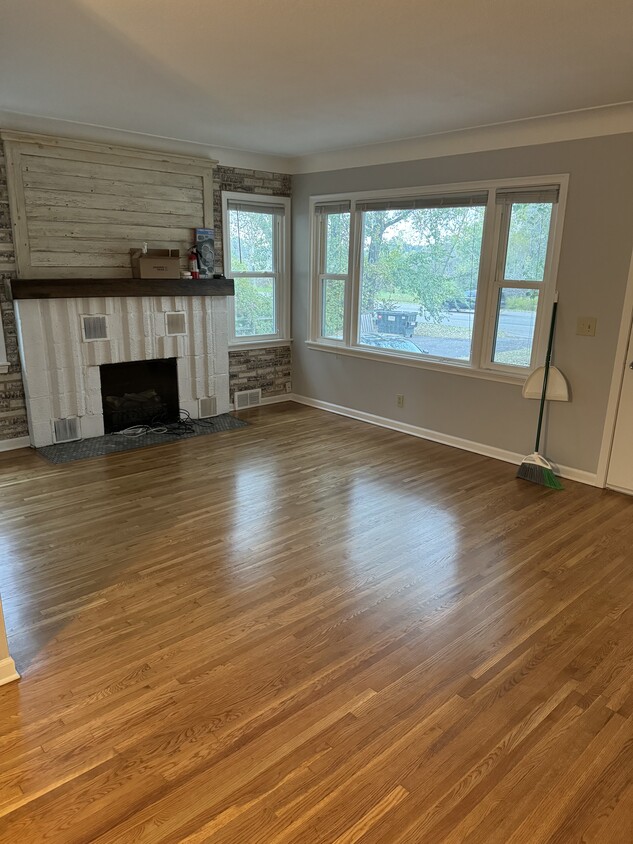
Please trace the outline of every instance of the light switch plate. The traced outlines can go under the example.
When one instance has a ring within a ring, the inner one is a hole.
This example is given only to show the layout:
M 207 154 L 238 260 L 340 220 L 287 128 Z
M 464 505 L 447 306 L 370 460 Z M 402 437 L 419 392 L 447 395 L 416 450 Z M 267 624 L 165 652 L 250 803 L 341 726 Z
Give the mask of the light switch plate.
M 595 317 L 579 317 L 577 321 L 577 327 L 576 334 L 580 336 L 595 336 L 596 332 L 596 323 L 597 321 Z

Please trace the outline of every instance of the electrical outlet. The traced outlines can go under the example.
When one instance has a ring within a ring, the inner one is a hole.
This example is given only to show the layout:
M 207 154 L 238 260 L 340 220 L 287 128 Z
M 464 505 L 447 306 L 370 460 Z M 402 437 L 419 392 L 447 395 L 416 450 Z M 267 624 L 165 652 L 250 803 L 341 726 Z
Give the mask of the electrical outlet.
M 397 394 L 396 397 L 396 404 L 398 408 L 403 408 L 404 406 L 404 395 L 402 394 Z
M 596 318 L 592 317 L 579 317 L 577 321 L 577 327 L 576 334 L 580 336 L 595 336 L 596 332 Z

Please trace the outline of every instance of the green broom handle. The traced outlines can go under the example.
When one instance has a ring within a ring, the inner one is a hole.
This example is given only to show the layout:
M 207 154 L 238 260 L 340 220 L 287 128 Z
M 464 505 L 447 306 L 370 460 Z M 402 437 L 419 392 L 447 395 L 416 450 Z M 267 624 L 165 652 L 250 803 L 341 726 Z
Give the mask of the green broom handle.
M 552 351 L 558 303 L 558 293 L 556 293 L 553 304 L 551 322 L 546 356 L 542 391 L 537 428 L 535 448 L 535 453 L 539 451 L 540 440 L 544 411 Z

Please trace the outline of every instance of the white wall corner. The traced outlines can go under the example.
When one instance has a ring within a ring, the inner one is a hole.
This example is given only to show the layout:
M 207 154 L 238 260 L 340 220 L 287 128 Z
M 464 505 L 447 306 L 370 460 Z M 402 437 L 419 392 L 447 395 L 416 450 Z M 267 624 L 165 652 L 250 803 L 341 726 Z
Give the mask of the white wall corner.
M 0 686 L 21 678 L 11 657 L 7 657 L 0 661 Z

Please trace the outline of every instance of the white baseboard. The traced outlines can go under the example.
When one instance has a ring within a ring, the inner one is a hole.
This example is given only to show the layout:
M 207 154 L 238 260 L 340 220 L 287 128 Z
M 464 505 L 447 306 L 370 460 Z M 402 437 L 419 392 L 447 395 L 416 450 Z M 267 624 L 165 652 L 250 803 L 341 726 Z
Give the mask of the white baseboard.
M 5 440 L 0 440 L 0 452 L 28 447 L 31 445 L 30 438 L 27 436 L 23 437 L 19 437 Z
M 8 657 L 0 661 L 0 686 L 18 679 L 20 676 L 17 671 L 13 659 Z
M 513 452 L 503 449 L 394 420 L 366 412 L 295 394 L 289 394 L 285 399 L 381 427 L 496 459 L 516 465 L 520 464 L 526 455 Z M 564 478 L 594 486 L 599 486 L 596 474 L 583 470 L 555 464 L 557 474 Z
M 292 393 L 285 393 L 278 396 L 267 397 L 263 398 L 259 405 L 254 405 L 254 407 L 274 404 L 286 402 L 295 400 Z M 230 410 L 235 410 L 234 404 L 232 402 L 230 405 Z

